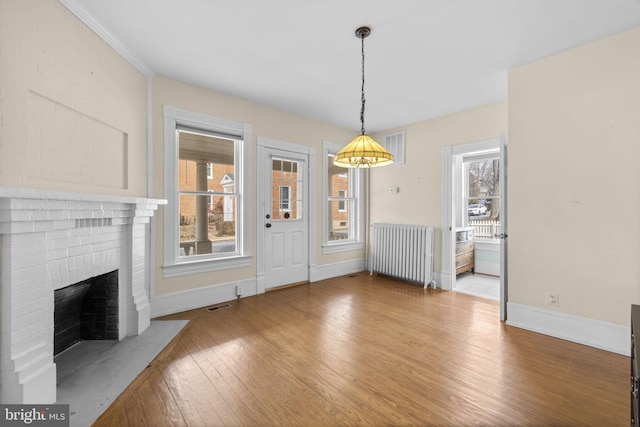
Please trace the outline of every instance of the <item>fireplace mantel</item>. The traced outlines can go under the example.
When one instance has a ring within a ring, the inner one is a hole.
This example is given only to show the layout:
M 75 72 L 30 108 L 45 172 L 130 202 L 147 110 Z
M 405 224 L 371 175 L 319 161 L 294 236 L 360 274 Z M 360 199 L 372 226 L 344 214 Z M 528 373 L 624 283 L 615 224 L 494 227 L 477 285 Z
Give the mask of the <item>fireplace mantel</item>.
M 148 269 L 146 253 L 146 225 L 160 204 L 166 204 L 166 200 L 143 198 L 63 192 L 34 189 L 0 187 L 0 402 L 46 404 L 56 402 L 56 370 L 53 358 L 53 330 L 54 290 L 118 269 L 119 291 L 119 338 L 140 334 L 150 325 L 150 307 L 145 282 Z

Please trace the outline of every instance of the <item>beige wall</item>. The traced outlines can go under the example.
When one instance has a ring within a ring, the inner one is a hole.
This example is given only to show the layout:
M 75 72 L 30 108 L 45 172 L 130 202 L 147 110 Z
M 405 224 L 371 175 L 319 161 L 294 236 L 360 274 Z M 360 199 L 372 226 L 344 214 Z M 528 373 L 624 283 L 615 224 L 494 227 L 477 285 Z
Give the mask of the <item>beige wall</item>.
M 384 141 L 384 134 L 406 130 L 406 163 L 370 170 L 370 223 L 382 222 L 406 224 L 432 225 L 435 229 L 434 271 L 441 272 L 442 208 L 442 147 L 499 138 L 500 133 L 507 134 L 507 102 L 500 102 L 383 132 L 374 136 L 377 141 Z M 389 187 L 398 187 L 399 191 L 396 195 L 389 192 Z
M 509 243 L 510 302 L 518 303 L 628 326 L 631 303 L 640 303 L 640 95 L 640 29 L 636 29 L 509 70 L 509 77 Z M 559 308 L 545 305 L 545 291 L 559 291 Z
M 211 273 L 164 279 L 162 270 L 163 256 L 163 242 L 162 229 L 164 217 L 162 208 L 158 213 L 156 226 L 157 240 L 156 252 L 157 268 L 155 273 L 156 295 L 169 293 L 256 277 L 256 215 L 257 207 L 256 202 L 257 188 L 256 184 L 257 140 L 258 136 L 315 148 L 316 160 L 315 214 L 317 227 L 315 231 L 316 247 L 316 259 L 309 262 L 320 265 L 347 260 L 363 258 L 363 251 L 354 251 L 336 254 L 322 255 L 322 140 L 338 144 L 345 143 L 354 138 L 355 132 L 343 129 L 286 112 L 158 76 L 154 81 L 153 90 L 154 108 L 153 112 L 154 124 L 154 197 L 164 198 L 164 179 L 170 178 L 164 175 L 163 166 L 163 104 L 181 109 L 237 122 L 252 124 L 252 172 L 251 181 L 252 205 L 252 252 L 255 258 L 251 267 L 219 271 Z
M 0 186 L 24 187 L 93 193 L 146 196 L 146 78 L 82 23 L 56 0 L 19 1 L 15 0 L 1 0 L 0 8 Z

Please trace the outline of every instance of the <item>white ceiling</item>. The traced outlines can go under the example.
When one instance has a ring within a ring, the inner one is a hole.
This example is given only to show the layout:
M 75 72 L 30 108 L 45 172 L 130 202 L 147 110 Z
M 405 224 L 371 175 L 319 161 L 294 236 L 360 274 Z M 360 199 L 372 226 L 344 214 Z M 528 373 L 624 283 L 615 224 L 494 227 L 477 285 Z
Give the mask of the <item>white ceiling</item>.
M 366 69 L 366 127 L 369 133 L 393 128 L 507 98 L 507 69 L 602 37 L 640 26 L 640 0 L 247 0 L 66 0 L 84 9 L 157 74 L 354 130 L 359 130 L 361 61 L 360 42 L 353 32 L 361 25 L 371 26 L 372 33 L 365 41 Z

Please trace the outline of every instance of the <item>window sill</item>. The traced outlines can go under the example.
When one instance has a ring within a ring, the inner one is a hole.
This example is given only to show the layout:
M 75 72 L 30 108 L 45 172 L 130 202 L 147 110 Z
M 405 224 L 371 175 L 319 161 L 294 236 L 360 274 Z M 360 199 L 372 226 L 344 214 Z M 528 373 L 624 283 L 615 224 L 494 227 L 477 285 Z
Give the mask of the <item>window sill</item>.
M 339 243 L 327 244 L 323 245 L 323 254 L 327 254 L 343 252 L 358 250 L 364 250 L 364 242 L 359 242 L 349 241 L 344 243 Z
M 163 274 L 164 278 L 169 278 L 210 272 L 229 269 L 248 267 L 252 265 L 252 256 L 248 255 L 249 256 L 239 256 L 230 258 L 198 260 L 192 261 L 184 261 L 177 263 L 163 266 Z

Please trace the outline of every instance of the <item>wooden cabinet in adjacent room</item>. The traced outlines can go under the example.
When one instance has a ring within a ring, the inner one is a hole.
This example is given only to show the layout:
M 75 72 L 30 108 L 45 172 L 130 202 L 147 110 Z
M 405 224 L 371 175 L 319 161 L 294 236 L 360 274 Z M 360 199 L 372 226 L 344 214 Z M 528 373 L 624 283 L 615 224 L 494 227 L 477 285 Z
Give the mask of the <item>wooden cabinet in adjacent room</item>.
M 456 248 L 455 246 L 456 256 L 455 258 L 456 262 L 456 275 L 468 271 L 474 272 L 474 227 L 460 227 L 455 230 L 456 236 Z

